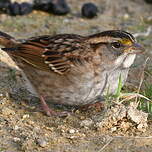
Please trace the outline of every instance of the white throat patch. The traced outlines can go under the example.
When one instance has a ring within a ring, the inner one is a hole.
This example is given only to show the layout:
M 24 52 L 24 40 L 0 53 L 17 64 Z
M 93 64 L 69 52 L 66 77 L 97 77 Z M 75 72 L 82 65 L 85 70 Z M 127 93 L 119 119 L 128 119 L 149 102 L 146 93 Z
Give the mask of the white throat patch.
M 130 54 L 124 53 L 123 55 L 119 56 L 115 62 L 115 65 L 118 66 L 123 65 L 123 68 L 129 68 L 133 63 L 135 59 L 136 55 L 137 54 Z
M 129 68 L 133 63 L 136 57 L 136 54 L 129 54 L 125 59 L 123 63 L 123 67 L 125 68 Z

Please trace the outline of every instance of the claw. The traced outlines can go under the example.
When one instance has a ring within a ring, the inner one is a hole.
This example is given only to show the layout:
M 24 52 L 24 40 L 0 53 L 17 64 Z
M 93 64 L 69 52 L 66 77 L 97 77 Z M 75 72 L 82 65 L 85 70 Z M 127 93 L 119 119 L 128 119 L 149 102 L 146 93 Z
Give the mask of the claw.
M 70 112 L 65 111 L 63 112 L 56 112 L 48 107 L 47 102 L 46 104 L 45 100 L 43 96 L 40 96 L 40 100 L 41 102 L 42 108 L 47 116 L 52 116 L 65 117 L 71 114 L 70 113 Z

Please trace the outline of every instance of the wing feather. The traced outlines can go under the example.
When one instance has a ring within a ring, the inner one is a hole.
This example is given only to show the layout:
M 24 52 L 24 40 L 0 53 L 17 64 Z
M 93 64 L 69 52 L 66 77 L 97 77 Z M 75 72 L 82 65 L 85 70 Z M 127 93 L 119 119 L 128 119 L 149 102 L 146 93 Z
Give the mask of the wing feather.
M 19 44 L 15 50 L 16 51 L 10 51 L 12 55 L 16 56 L 21 58 L 30 64 L 34 66 L 43 70 L 50 70 L 59 74 L 64 74 L 70 71 L 72 63 L 74 65 L 82 64 L 81 65 L 84 63 L 85 58 L 87 58 L 90 56 L 89 51 L 89 45 L 83 40 L 86 38 L 78 35 L 70 34 L 61 34 L 63 35 L 58 35 L 53 37 L 49 36 L 42 36 L 35 38 L 31 38 L 22 43 Z

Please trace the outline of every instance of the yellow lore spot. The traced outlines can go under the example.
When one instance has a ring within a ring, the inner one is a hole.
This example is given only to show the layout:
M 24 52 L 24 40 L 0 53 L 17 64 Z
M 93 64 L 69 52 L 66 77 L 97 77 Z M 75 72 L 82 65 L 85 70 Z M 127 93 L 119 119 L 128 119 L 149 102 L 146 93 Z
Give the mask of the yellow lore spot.
M 123 40 L 119 40 L 119 42 L 125 45 L 132 45 L 132 41 L 131 41 L 128 39 L 121 39 Z

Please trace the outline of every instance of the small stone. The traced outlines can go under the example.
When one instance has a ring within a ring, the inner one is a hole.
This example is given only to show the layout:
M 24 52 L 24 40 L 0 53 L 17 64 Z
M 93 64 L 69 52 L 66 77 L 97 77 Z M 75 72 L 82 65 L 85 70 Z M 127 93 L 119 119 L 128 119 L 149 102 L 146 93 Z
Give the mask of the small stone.
M 15 137 L 13 138 L 14 142 L 19 142 L 21 139 L 17 137 Z
M 127 117 L 137 124 L 143 124 L 147 123 L 148 115 L 149 114 L 137 109 L 136 107 L 137 107 L 136 103 L 132 102 L 132 104 L 131 102 L 128 108 L 127 115 Z
M 127 14 L 124 14 L 123 18 L 126 20 L 129 19 L 130 15 L 129 17 L 129 14 L 125 13 Z
M 23 115 L 22 119 L 26 119 L 29 118 L 29 114 L 24 114 L 26 115 Z
M 125 121 L 121 122 L 120 126 L 123 130 L 127 131 L 132 125 L 130 122 L 123 122 Z
M 92 18 L 96 16 L 97 16 L 98 9 L 96 5 L 92 3 L 85 3 L 82 7 L 81 11 L 82 15 L 83 16 L 87 18 Z
M 69 132 L 71 134 L 75 133 L 76 131 L 74 129 L 70 129 Z
M 112 127 L 111 130 L 111 132 L 113 132 L 117 130 L 117 127 Z
M 14 126 L 14 130 L 18 130 L 20 127 L 16 125 Z
M 3 94 L 0 94 L 0 97 L 3 97 Z
M 86 119 L 86 120 L 81 121 L 80 126 L 83 127 L 90 127 L 93 123 L 94 122 L 90 119 Z
M 69 23 L 70 20 L 68 19 L 64 19 L 63 22 L 65 23 Z
M 42 139 L 37 139 L 37 142 L 40 147 L 44 147 L 43 148 L 47 146 L 47 144 L 46 140 Z
M 138 130 L 142 132 L 145 132 L 148 126 L 146 122 L 145 124 L 139 124 L 137 127 Z

